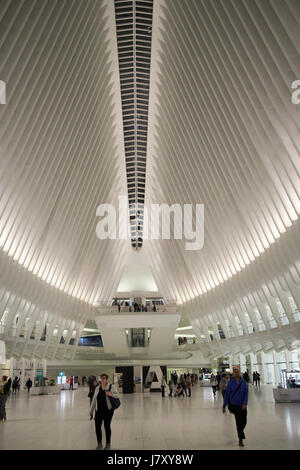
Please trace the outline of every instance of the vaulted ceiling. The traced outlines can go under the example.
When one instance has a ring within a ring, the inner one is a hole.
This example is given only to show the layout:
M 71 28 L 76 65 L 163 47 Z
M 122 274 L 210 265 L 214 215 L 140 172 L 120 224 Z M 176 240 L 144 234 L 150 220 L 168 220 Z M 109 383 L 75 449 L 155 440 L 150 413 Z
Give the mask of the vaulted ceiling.
M 152 204 L 205 204 L 203 250 L 190 252 L 185 250 L 185 240 L 144 240 L 140 250 L 146 265 L 150 266 L 160 293 L 167 299 L 177 299 L 192 321 L 246 296 L 251 281 L 251 290 L 259 291 L 266 284 L 282 278 L 282 288 L 293 292 L 293 298 L 298 302 L 300 278 L 299 222 L 300 202 L 300 106 L 291 102 L 291 83 L 300 77 L 300 5 L 298 0 L 235 1 L 205 0 L 154 0 L 152 32 L 145 199 L 147 209 Z M 0 15 L 0 77 L 7 85 L 7 103 L 0 106 L 0 234 L 2 294 L 22 295 L 27 302 L 38 302 L 36 292 L 43 288 L 43 308 L 56 313 L 74 315 L 82 323 L 91 316 L 90 309 L 96 302 L 109 300 L 115 294 L 124 269 L 132 254 L 131 240 L 99 240 L 96 235 L 98 204 L 109 203 L 118 207 L 119 196 L 128 194 L 124 136 L 119 67 L 120 45 L 118 50 L 114 2 L 107 0 L 46 1 L 32 0 L 2 0 Z M 21 292 L 25 282 L 27 292 Z

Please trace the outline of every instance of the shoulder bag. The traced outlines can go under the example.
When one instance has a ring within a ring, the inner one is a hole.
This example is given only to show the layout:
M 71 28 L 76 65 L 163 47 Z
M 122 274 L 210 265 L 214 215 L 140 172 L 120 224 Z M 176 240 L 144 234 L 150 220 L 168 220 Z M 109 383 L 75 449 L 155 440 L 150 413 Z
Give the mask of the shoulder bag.
M 120 405 L 121 403 L 119 399 L 120 398 L 117 398 L 109 396 L 108 399 L 109 397 L 112 407 L 113 410 L 117 409 Z M 109 393 L 111 390 L 112 384 L 110 384 L 109 389 Z

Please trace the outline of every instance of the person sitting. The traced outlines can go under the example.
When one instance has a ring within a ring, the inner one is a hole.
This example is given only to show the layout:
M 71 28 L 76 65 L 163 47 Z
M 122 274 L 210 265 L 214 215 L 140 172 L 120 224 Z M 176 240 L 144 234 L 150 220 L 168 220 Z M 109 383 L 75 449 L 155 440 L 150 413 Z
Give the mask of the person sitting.
M 184 396 L 183 392 L 183 388 L 181 384 L 182 383 L 178 383 L 176 390 L 176 392 L 175 392 L 177 397 L 182 396 Z

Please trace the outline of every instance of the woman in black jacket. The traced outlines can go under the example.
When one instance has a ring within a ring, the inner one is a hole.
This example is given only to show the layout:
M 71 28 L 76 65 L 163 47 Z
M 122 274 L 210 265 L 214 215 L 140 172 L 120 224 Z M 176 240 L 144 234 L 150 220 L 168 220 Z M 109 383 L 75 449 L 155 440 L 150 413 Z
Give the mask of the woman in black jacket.
M 106 443 L 105 450 L 110 450 L 111 434 L 111 421 L 114 413 L 111 402 L 109 398 L 110 397 L 118 398 L 118 393 L 113 385 L 108 383 L 108 378 L 107 374 L 103 374 L 99 377 L 101 381 L 99 386 L 95 390 L 91 406 L 90 412 L 90 416 L 93 417 L 93 410 L 96 409 L 95 418 L 95 422 L 96 432 L 98 444 L 96 450 L 103 450 L 102 441 L 102 429 L 101 431 L 103 420 L 104 422 L 105 431 L 106 437 Z

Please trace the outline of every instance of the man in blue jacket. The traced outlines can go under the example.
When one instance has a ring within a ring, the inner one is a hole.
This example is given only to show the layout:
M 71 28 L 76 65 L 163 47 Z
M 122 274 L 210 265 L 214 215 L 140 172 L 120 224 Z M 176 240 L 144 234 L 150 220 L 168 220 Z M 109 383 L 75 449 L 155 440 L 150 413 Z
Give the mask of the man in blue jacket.
M 229 411 L 233 413 L 235 416 L 237 431 L 239 439 L 239 446 L 244 446 L 243 441 L 245 438 L 244 430 L 247 423 L 247 414 L 248 392 L 248 385 L 246 381 L 240 377 L 240 372 L 238 368 L 233 368 L 233 377 L 228 383 L 226 391 L 224 398 L 223 407 L 223 412 L 224 414 L 227 403 Z

